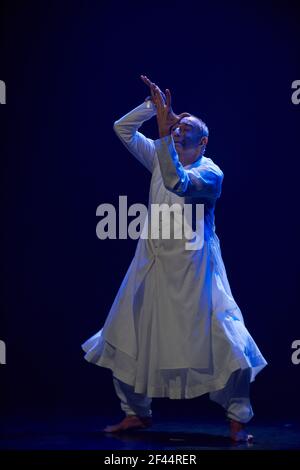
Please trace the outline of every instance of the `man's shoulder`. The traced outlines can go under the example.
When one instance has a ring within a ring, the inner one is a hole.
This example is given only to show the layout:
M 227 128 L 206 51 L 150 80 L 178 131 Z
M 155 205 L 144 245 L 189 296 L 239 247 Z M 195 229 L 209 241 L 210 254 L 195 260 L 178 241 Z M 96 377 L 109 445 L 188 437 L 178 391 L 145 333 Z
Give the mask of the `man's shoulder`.
M 200 164 L 199 169 L 206 169 L 212 171 L 221 177 L 223 177 L 224 176 L 222 171 L 220 167 L 210 158 L 208 157 L 202 156 Z

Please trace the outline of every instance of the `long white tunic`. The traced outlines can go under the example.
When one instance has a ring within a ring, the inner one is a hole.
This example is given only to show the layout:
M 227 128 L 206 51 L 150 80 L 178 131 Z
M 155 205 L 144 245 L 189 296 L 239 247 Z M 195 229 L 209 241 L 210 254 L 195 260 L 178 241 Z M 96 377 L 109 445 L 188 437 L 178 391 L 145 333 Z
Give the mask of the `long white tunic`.
M 186 250 L 186 239 L 164 239 L 159 231 L 159 239 L 139 239 L 134 257 L 119 290 L 103 327 L 82 345 L 87 361 L 111 369 L 115 377 L 134 387 L 136 392 L 146 394 L 150 397 L 190 398 L 223 388 L 232 372 L 240 368 L 252 368 L 252 379 L 267 363 L 245 327 L 241 312 L 232 295 L 221 255 L 219 240 L 215 232 L 214 211 L 216 200 L 220 196 L 223 173 L 211 159 L 204 156 L 194 164 L 183 167 L 179 161 L 171 135 L 154 141 L 138 131 L 142 123 L 155 115 L 155 107 L 150 100 L 142 104 L 116 122 L 114 128 L 118 136 L 131 153 L 152 173 L 149 200 L 149 204 L 204 204 L 204 244 L 200 250 Z

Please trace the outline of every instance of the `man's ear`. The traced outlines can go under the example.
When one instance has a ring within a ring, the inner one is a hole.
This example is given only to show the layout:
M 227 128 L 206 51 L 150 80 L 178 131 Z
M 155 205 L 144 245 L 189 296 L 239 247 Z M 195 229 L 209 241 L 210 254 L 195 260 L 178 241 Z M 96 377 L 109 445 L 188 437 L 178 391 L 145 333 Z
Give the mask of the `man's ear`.
M 202 145 L 207 145 L 208 141 L 208 137 L 202 137 L 200 143 Z

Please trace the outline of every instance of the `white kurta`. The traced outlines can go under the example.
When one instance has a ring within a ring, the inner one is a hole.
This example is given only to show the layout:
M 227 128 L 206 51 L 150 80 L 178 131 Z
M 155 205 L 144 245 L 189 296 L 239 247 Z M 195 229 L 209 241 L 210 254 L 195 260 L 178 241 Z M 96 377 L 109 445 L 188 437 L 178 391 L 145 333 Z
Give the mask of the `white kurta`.
M 171 135 L 153 142 L 138 131 L 142 123 L 155 115 L 155 106 L 149 101 L 139 106 L 115 123 L 114 128 L 118 136 L 131 153 L 152 173 L 149 200 L 149 204 L 171 204 L 204 203 L 204 244 L 200 250 L 186 250 L 186 239 L 162 239 L 161 231 L 158 239 L 139 239 L 134 257 L 120 288 L 102 329 L 82 344 L 86 361 L 111 369 L 115 377 L 134 387 L 136 392 L 146 394 L 150 397 L 191 398 L 223 388 L 232 372 L 241 368 L 252 368 L 252 379 L 267 363 L 244 325 L 242 314 L 232 295 L 222 259 L 218 237 L 215 232 L 214 211 L 216 200 L 220 196 L 223 173 L 212 160 L 204 156 L 192 165 L 183 167 L 179 161 Z

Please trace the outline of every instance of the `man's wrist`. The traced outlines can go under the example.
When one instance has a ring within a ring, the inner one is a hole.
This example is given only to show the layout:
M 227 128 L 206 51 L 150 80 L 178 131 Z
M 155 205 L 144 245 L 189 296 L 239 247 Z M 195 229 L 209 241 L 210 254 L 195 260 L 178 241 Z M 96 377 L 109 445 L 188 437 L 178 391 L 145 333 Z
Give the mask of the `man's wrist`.
M 169 129 L 165 130 L 167 129 L 159 129 L 159 134 L 160 138 L 162 138 L 166 137 L 170 135 L 170 133 Z

